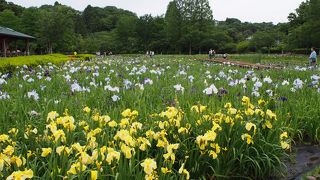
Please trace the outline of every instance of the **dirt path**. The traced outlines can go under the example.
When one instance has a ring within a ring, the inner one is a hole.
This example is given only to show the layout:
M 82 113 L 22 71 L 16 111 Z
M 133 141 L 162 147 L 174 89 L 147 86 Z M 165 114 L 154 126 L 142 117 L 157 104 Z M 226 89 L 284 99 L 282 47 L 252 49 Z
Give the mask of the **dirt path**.
M 264 69 L 282 69 L 283 67 L 275 65 L 270 65 L 256 64 L 243 61 L 238 61 L 226 59 L 228 60 L 226 60 L 222 58 L 217 58 L 213 59 L 195 59 L 201 61 L 206 61 L 218 63 L 231 65 L 236 66 L 242 67 L 245 68 Z
M 318 146 L 309 145 L 305 145 L 303 146 L 298 146 L 294 148 L 295 154 L 294 152 L 295 157 L 294 162 L 287 162 L 286 165 L 287 166 L 288 174 L 286 178 L 284 179 L 289 180 L 300 180 L 303 176 L 306 173 L 311 171 L 316 167 L 320 165 L 320 147 Z

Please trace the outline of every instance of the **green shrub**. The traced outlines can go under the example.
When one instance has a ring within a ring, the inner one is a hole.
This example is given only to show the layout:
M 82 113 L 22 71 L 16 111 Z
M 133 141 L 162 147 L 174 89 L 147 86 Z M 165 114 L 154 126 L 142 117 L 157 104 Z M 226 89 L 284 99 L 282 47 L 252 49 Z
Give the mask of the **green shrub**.
M 4 72 L 12 72 L 15 68 L 17 66 L 24 66 L 22 65 L 34 66 L 46 64 L 50 62 L 54 64 L 58 64 L 66 62 L 72 60 L 87 60 L 91 59 L 95 56 L 94 55 L 88 54 L 80 54 L 76 56 L 69 56 L 61 54 L 50 54 L 46 55 L 40 55 L 26 56 L 12 57 L 4 58 L 0 58 L 0 71 Z
M 244 42 L 240 42 L 238 43 L 236 49 L 237 47 L 237 52 L 240 53 L 245 53 L 249 51 L 250 42 L 248 41 L 242 41 Z

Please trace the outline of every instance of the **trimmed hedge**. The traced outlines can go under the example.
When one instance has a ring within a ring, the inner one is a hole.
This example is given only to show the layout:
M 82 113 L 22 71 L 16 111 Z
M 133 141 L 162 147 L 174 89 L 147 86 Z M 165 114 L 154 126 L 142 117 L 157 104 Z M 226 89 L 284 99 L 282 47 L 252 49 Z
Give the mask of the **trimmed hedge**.
M 28 65 L 29 66 L 35 66 L 49 63 L 50 62 L 54 64 L 57 64 L 66 62 L 72 60 L 87 60 L 91 59 L 95 56 L 94 55 L 88 54 L 80 54 L 76 56 L 69 56 L 61 54 L 50 54 L 46 55 L 40 55 L 24 56 L 12 57 L 4 58 L 0 58 L 0 72 L 13 72 L 17 65 L 18 66 Z

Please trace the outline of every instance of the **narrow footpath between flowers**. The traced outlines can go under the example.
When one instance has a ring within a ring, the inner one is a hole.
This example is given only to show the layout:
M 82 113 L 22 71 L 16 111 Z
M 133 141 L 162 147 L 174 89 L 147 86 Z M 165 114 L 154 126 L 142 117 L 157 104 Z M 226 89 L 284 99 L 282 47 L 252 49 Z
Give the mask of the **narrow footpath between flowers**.
M 284 67 L 277 65 L 270 65 L 258 64 L 241 61 L 238 61 L 226 59 L 220 58 L 216 58 L 214 59 L 196 59 L 194 60 L 203 61 L 209 61 L 217 63 L 220 63 L 230 65 L 237 66 L 245 68 L 263 69 L 281 69 Z
M 286 164 L 288 172 L 286 179 L 289 180 L 302 179 L 303 175 L 311 171 L 315 168 L 320 165 L 320 148 L 319 146 L 311 145 L 300 145 L 293 148 L 295 152 L 295 154 L 294 152 L 295 157 L 292 162 L 287 162 Z

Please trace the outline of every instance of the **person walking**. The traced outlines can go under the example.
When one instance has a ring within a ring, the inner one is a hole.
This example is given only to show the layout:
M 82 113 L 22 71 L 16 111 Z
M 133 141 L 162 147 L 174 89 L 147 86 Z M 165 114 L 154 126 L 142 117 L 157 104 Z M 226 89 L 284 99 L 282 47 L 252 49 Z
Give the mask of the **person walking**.
M 212 48 L 211 50 L 210 48 L 209 55 L 209 59 L 211 59 L 213 54 Z
M 227 60 L 227 56 L 228 56 L 226 52 L 223 56 L 223 59 L 226 60 Z
M 317 62 L 317 54 L 315 50 L 315 48 L 311 48 L 311 53 L 309 59 L 310 60 L 310 64 L 311 66 L 315 66 Z

